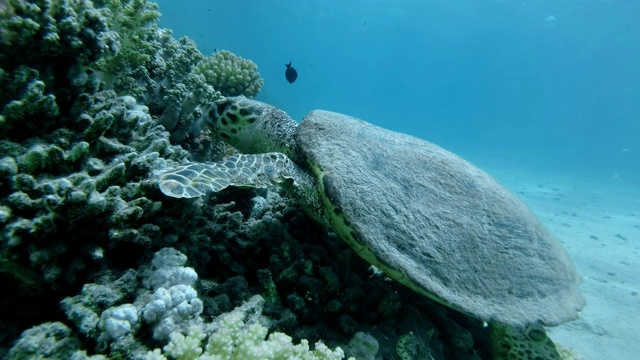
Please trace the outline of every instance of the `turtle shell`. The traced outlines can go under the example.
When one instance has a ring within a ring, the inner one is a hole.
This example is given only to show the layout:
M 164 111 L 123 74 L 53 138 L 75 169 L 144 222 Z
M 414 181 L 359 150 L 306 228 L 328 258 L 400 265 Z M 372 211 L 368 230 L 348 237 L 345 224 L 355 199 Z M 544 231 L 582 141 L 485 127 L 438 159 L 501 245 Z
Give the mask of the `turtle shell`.
M 388 275 L 419 292 L 458 310 L 488 322 L 494 321 L 518 327 L 536 323 L 552 326 L 574 319 L 585 303 L 579 291 L 580 279 L 565 249 L 517 197 L 482 170 L 452 153 L 424 140 L 387 130 L 345 115 L 316 109 L 307 115 L 297 129 L 296 136 L 300 151 L 317 177 L 328 220 L 340 236 L 368 261 L 384 270 Z

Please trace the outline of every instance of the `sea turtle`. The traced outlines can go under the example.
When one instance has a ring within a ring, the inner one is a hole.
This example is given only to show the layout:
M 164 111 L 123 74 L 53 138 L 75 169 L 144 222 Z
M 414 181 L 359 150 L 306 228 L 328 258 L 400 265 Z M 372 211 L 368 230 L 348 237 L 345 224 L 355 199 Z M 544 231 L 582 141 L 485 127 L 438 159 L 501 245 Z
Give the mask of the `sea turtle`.
M 210 191 L 219 191 L 229 186 L 254 187 L 282 186 L 299 199 L 308 214 L 331 228 L 363 258 L 389 276 L 419 293 L 447 306 L 487 322 L 491 328 L 493 353 L 496 359 L 559 359 L 555 344 L 546 336 L 543 325 L 554 326 L 576 318 L 585 303 L 578 289 L 580 279 L 566 251 L 517 197 L 480 169 L 452 153 L 424 140 L 384 129 L 355 118 L 334 112 L 316 110 L 307 114 L 300 124 L 276 107 L 242 97 L 230 97 L 219 100 L 207 113 L 207 122 L 216 133 L 241 152 L 216 163 L 188 163 L 166 171 L 159 178 L 160 189 L 166 195 L 178 198 L 199 197 Z

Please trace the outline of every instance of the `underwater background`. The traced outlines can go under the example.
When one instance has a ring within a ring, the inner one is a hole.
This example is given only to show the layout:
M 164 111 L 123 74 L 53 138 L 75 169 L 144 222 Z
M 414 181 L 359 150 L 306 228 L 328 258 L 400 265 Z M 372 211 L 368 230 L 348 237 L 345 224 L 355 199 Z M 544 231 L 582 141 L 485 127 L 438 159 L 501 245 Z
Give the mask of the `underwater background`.
M 318 108 L 346 113 L 383 127 L 432 141 L 480 165 L 498 163 L 503 166 L 527 167 L 539 171 L 557 171 L 584 174 L 601 179 L 615 177 L 626 183 L 640 184 L 640 26 L 636 14 L 640 14 L 640 2 L 628 0 L 596 1 L 409 1 L 360 0 L 344 1 L 317 0 L 301 1 L 174 1 L 160 0 L 162 16 L 160 23 L 173 30 L 176 36 L 186 35 L 196 40 L 201 51 L 206 54 L 217 49 L 227 49 L 256 63 L 265 83 L 257 99 L 277 105 L 299 121 L 310 110 Z M 290 85 L 284 78 L 285 64 L 291 61 L 300 74 L 298 80 Z
M 276 189 L 228 189 L 192 199 L 175 199 L 161 186 L 164 172 L 188 161 L 214 162 L 235 151 L 205 125 L 222 96 L 246 95 L 281 108 L 299 122 L 313 108 L 335 111 L 438 144 L 485 170 L 521 199 L 567 250 L 583 283 L 579 287 L 587 303 L 577 319 L 545 330 L 563 360 L 638 359 L 640 343 L 640 169 L 640 1 L 235 0 L 0 0 L 0 290 L 0 358 L 97 360 L 116 359 L 153 360 L 215 358 L 256 360 L 287 357 L 310 359 L 493 359 L 499 351 L 484 322 L 429 300 L 372 268 L 332 231 L 313 220 L 297 200 Z M 297 80 L 284 75 L 289 62 L 297 71 Z

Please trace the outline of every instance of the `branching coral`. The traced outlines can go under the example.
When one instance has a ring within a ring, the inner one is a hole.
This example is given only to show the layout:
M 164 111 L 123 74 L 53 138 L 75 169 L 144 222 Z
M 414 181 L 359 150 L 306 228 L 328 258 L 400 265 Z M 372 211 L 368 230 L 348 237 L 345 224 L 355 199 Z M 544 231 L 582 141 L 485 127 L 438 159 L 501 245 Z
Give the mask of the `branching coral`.
M 46 86 L 44 82 L 38 79 L 38 71 L 22 66 L 0 81 L 0 86 L 4 91 L 0 97 L 5 97 L 7 102 L 0 116 L 0 135 L 12 135 L 16 138 L 24 138 L 45 132 L 54 125 L 59 114 L 59 108 L 54 95 L 46 92 Z M 40 121 L 29 121 L 35 118 Z
M 170 145 L 167 134 L 133 98 L 118 98 L 111 91 L 86 97 L 91 110 L 84 111 L 65 126 L 39 138 L 35 137 L 19 142 L 3 138 L 0 143 L 3 147 L 2 168 L 0 172 L 0 204 L 5 210 L 0 229 L 3 241 L 1 255 L 3 265 L 0 270 L 5 282 L 9 279 L 24 290 L 16 291 L 4 301 L 17 301 L 32 298 L 37 293 L 33 288 L 45 293 L 84 283 L 105 265 L 104 258 L 121 244 L 145 241 L 160 230 L 148 223 L 163 205 L 149 197 L 145 184 L 153 170 L 160 167 L 172 158 L 179 160 L 187 157 L 186 152 Z M 20 269 L 21 277 L 6 277 L 4 273 L 15 273 L 15 269 Z M 30 316 L 38 316 L 38 312 L 30 311 Z
M 0 21 L 2 50 L 0 54 L 0 62 L 4 66 L 9 63 L 27 65 L 33 67 L 41 67 L 66 68 L 74 64 L 87 64 L 97 60 L 111 49 L 115 44 L 112 37 L 113 33 L 108 30 L 108 25 L 105 10 L 94 7 L 89 0 L 9 0 L 7 8 L 1 10 Z
M 209 338 L 203 350 L 202 341 L 207 337 L 201 326 L 192 327 L 186 336 L 178 332 L 171 333 L 170 343 L 163 348 L 165 355 L 178 360 L 265 360 L 288 359 L 311 360 L 338 360 L 344 358 L 344 353 L 340 347 L 332 350 L 321 342 L 316 342 L 314 350 L 310 350 L 308 340 L 302 339 L 300 344 L 294 345 L 290 336 L 279 332 L 273 332 L 267 337 L 268 329 L 259 323 L 245 324 L 245 313 L 238 309 L 230 313 L 222 315 L 218 320 L 218 328 Z M 167 358 L 157 349 L 147 354 L 147 360 L 161 360 Z
M 99 70 L 114 77 L 138 67 L 153 69 L 153 63 L 157 50 L 157 44 L 147 41 L 153 38 L 158 29 L 155 25 L 160 16 L 157 4 L 146 0 L 95 0 L 96 6 L 106 7 L 109 26 L 118 42 L 118 51 L 100 59 L 94 67 Z M 126 93 L 133 96 L 139 95 L 133 92 Z
M 113 32 L 109 30 L 105 10 L 93 8 L 91 2 L 83 0 L 36 0 L 32 1 L 18 0 L 11 0 L 8 7 L 0 10 L 0 104 L 3 108 L 0 120 L 0 135 L 22 138 L 40 134 L 51 129 L 60 116 L 66 116 L 78 94 L 96 84 L 78 83 L 68 75 L 82 73 L 81 69 L 105 55 L 113 52 L 116 44 L 113 38 Z
M 171 31 L 159 28 L 156 23 L 159 16 L 156 4 L 145 0 L 101 0 L 109 9 L 109 25 L 116 31 L 119 47 L 117 53 L 102 57 L 94 66 L 107 89 L 114 89 L 118 94 L 134 96 L 137 100 L 146 104 L 153 116 L 157 116 L 166 129 L 172 132 L 172 141 L 181 143 L 189 134 L 193 138 L 200 133 L 200 126 L 204 108 L 210 107 L 221 94 L 210 85 L 206 83 L 205 78 L 193 72 L 194 66 L 204 58 L 193 41 L 185 37 L 177 40 L 171 36 Z

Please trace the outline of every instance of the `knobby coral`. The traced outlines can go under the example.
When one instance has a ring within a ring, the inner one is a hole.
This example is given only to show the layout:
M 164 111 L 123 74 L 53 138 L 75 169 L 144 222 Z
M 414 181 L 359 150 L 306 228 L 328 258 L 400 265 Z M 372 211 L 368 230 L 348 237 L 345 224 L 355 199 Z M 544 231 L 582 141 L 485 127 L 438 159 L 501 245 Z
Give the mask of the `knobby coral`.
M 250 60 L 242 58 L 226 50 L 221 50 L 204 59 L 197 64 L 195 72 L 204 75 L 207 83 L 211 85 L 225 96 L 236 96 L 243 95 L 250 98 L 255 97 L 259 92 L 263 84 L 263 80 L 257 70 L 257 65 Z

